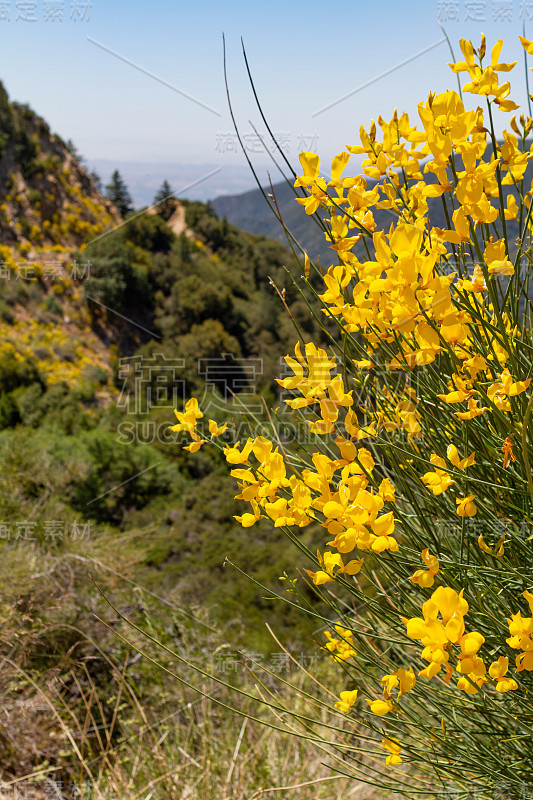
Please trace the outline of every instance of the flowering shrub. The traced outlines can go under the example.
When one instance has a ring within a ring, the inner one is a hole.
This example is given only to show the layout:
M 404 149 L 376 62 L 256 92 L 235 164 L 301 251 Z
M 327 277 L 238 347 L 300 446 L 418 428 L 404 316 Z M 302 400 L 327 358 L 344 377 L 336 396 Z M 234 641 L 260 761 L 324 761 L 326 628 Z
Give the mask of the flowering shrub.
M 514 115 L 498 141 L 493 113 L 517 111 L 509 81 L 499 82 L 515 65 L 500 62 L 501 40 L 494 47 L 488 61 L 484 36 L 478 49 L 461 39 L 464 60 L 450 65 L 454 73 L 468 73 L 463 90 L 481 104 L 469 110 L 456 90 L 432 95 L 418 107 L 421 126 L 413 125 L 405 113 L 360 130 L 360 143 L 334 157 L 328 180 L 315 153 L 301 153 L 302 174 L 296 180 L 306 214 L 327 214 L 327 233 L 339 262 L 325 273 L 320 312 L 337 327 L 327 350 L 302 340 L 285 359 L 293 374 L 277 381 L 293 395 L 285 402 L 309 429 L 311 445 L 287 446 L 260 436 L 225 446 L 225 456 L 247 508 L 237 519 L 247 529 L 266 516 L 301 548 L 309 562 L 306 577 L 332 613 L 326 620 L 300 596 L 301 608 L 324 622 L 320 646 L 338 664 L 338 683 L 310 699 L 310 716 L 297 718 L 309 736 L 338 760 L 338 770 L 386 788 L 442 797 L 453 784 L 459 796 L 522 798 L 531 793 L 531 758 L 533 754 L 533 487 L 530 421 L 532 407 L 533 339 L 531 330 L 532 186 L 525 173 L 533 151 L 528 141 L 533 119 Z M 173 430 L 189 432 L 193 453 L 226 430 L 210 419 L 206 427 L 197 400 L 190 399 Z M 316 556 L 302 545 L 298 530 L 318 522 L 325 532 Z M 313 727 L 312 708 L 331 708 L 331 729 Z M 351 154 L 364 156 L 361 175 L 345 177 Z M 303 272 L 310 291 L 310 269 L 318 270 L 306 254 Z M 438 228 L 433 222 L 439 203 L 447 225 Z M 521 37 L 525 50 L 533 54 L 533 43 Z M 298 603 L 298 582 L 289 588 Z

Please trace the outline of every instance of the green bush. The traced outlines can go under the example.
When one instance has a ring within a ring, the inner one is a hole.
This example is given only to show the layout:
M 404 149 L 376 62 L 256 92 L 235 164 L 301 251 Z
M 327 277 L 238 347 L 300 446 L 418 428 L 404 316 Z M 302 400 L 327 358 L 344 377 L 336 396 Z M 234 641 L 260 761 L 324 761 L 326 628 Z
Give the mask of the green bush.
M 140 446 L 118 443 L 116 434 L 96 429 L 82 436 L 80 442 L 85 454 L 86 472 L 83 478 L 75 482 L 71 489 L 71 504 L 85 516 L 99 520 L 120 523 L 129 510 L 146 506 L 156 495 L 167 494 L 178 486 L 181 479 L 175 467 L 164 461 L 152 446 Z
M 21 418 L 18 406 L 16 401 L 11 393 L 7 394 L 0 394 L 0 429 L 13 427 L 21 422 Z

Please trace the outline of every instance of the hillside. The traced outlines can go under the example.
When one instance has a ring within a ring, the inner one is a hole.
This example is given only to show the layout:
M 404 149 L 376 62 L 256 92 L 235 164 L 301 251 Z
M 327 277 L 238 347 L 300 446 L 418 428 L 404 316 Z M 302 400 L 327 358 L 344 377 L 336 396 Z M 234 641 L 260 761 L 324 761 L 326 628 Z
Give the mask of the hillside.
M 246 231 L 257 234 L 261 233 L 288 246 L 286 237 L 282 227 L 274 214 L 267 205 L 262 193 L 258 188 L 238 195 L 224 196 L 213 199 L 210 204 L 218 216 L 227 218 L 229 222 Z M 303 209 L 295 200 L 296 195 L 292 187 L 283 182 L 273 186 L 277 204 L 286 226 L 309 254 L 313 253 L 320 256 L 326 266 L 333 256 L 322 230 L 315 220 L 308 217 Z M 264 187 L 265 193 L 271 194 L 271 187 Z
M 121 221 L 120 215 L 101 195 L 92 180 L 69 151 L 61 138 L 51 132 L 47 123 L 27 106 L 9 102 L 6 90 L 0 82 L 0 231 L 3 246 L 14 247 L 29 260 L 43 259 L 80 246 L 84 241 L 101 233 L 103 229 Z
M 209 640 L 209 647 L 276 649 L 264 627 L 265 618 L 281 633 L 300 643 L 312 633 L 297 626 L 297 613 L 277 617 L 278 602 L 224 562 L 226 558 L 255 575 L 274 591 L 283 591 L 280 575 L 299 560 L 297 550 L 288 555 L 281 534 L 260 521 L 251 535 L 233 519 L 241 510 L 222 453 L 215 451 L 191 455 L 168 429 L 187 397 L 197 395 L 211 418 L 233 422 L 222 443 L 247 437 L 250 413 L 270 424 L 265 408 L 281 403 L 275 378 L 280 374 L 280 359 L 294 347 L 294 321 L 319 342 L 321 335 L 287 273 L 293 259 L 282 245 L 264 236 L 246 233 L 220 218 L 205 204 L 177 201 L 123 218 L 101 194 L 69 143 L 68 147 L 31 108 L 10 102 L 3 87 L 0 92 L 0 416 L 0 579 L 6 588 L 0 607 L 0 655 L 9 657 L 0 666 L 9 731 L 0 726 L 0 776 L 15 780 L 45 765 L 65 782 L 65 796 L 72 797 L 78 759 L 57 718 L 72 726 L 80 691 L 93 691 L 104 708 L 116 677 L 107 661 L 131 659 L 131 650 L 107 631 L 94 615 L 111 616 L 100 589 L 138 622 L 147 622 L 161 637 L 186 635 L 195 647 L 205 647 L 209 630 L 226 631 L 226 639 Z M 134 658 L 127 679 L 142 686 L 144 719 L 152 719 L 161 695 L 172 696 L 174 687 Z M 100 759 L 97 727 L 84 735 L 85 749 Z M 133 711 L 121 710 L 116 722 L 116 736 L 126 729 Z M 27 670 L 33 677 L 32 688 L 19 677 Z M 155 767 L 149 758 L 145 770 L 153 776 Z M 109 770 L 109 754 L 102 756 Z

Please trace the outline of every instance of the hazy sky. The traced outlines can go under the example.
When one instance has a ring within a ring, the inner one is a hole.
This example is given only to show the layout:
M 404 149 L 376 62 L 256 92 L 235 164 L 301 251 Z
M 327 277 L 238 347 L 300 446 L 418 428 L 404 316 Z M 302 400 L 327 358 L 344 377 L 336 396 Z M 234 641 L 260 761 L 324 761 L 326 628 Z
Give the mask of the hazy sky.
M 523 51 L 517 37 L 525 21 L 526 33 L 533 37 L 533 4 L 514 0 L 436 0 L 342 2 L 328 12 L 325 2 L 237 2 L 141 0 L 76 2 L 0 0 L 0 77 L 12 99 L 29 103 L 64 139 L 71 138 L 88 160 L 160 162 L 227 168 L 228 174 L 245 161 L 237 148 L 228 111 L 223 78 L 222 37 L 225 33 L 230 88 L 238 121 L 251 156 L 260 163 L 266 161 L 249 119 L 263 130 L 246 75 L 240 41 L 242 35 L 261 102 L 273 130 L 278 134 L 289 157 L 296 162 L 299 150 L 318 150 L 326 163 L 347 144 L 358 143 L 357 128 L 380 114 L 389 120 L 395 106 L 410 113 L 417 122 L 416 104 L 430 92 L 455 87 L 455 78 L 446 63 L 452 58 L 436 18 L 441 18 L 459 58 L 458 40 L 462 36 L 478 41 L 481 30 L 487 35 L 489 46 L 499 37 L 504 39 L 503 60 L 520 60 L 514 71 L 514 100 L 524 102 Z M 350 94 L 330 108 L 321 109 Z

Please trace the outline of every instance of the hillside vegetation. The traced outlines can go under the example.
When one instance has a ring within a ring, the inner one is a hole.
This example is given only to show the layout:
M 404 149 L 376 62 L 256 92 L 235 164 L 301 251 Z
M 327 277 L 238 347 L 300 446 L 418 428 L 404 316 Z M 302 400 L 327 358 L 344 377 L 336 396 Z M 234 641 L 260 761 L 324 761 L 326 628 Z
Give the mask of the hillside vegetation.
M 0 724 L 0 781 L 25 781 L 31 773 L 41 795 L 48 779 L 60 783 L 65 797 L 89 779 L 95 796 L 132 797 L 157 776 L 160 796 L 181 798 L 185 777 L 162 779 L 182 747 L 190 756 L 185 766 L 196 776 L 194 762 L 203 762 L 203 797 L 213 797 L 223 784 L 241 723 L 209 710 L 137 655 L 97 618 L 131 636 L 101 594 L 101 590 L 122 612 L 171 645 L 192 652 L 222 652 L 235 665 L 238 649 L 267 657 L 279 648 L 264 629 L 265 618 L 297 652 L 303 652 L 314 631 L 300 628 L 296 614 L 279 613 L 279 602 L 226 562 L 226 558 L 276 592 L 286 592 L 280 576 L 298 557 L 262 522 L 250 534 L 233 520 L 240 508 L 221 453 L 190 454 L 168 429 L 187 395 L 203 397 L 213 420 L 235 420 L 226 442 L 245 437 L 250 413 L 270 424 L 265 408 L 281 403 L 275 378 L 280 374 L 280 358 L 292 348 L 295 325 L 319 341 L 320 329 L 295 291 L 287 267 L 295 273 L 290 254 L 278 242 L 238 230 L 205 204 L 173 201 L 125 218 L 100 193 L 96 176 L 89 177 L 70 143 L 66 145 L 29 107 L 11 103 L 0 86 L 0 460 L 0 573 L 3 585 L 0 677 L 6 721 Z M 262 754 L 261 732 L 251 725 L 241 745 L 256 765 L 251 775 L 237 771 L 243 792 L 290 777 L 289 760 L 303 758 L 300 744 L 292 753 Z M 228 731 L 208 754 L 204 725 Z M 176 715 L 171 724 L 161 727 L 161 707 Z M 140 746 L 123 744 L 134 731 Z M 224 777 L 212 777 L 224 764 Z

